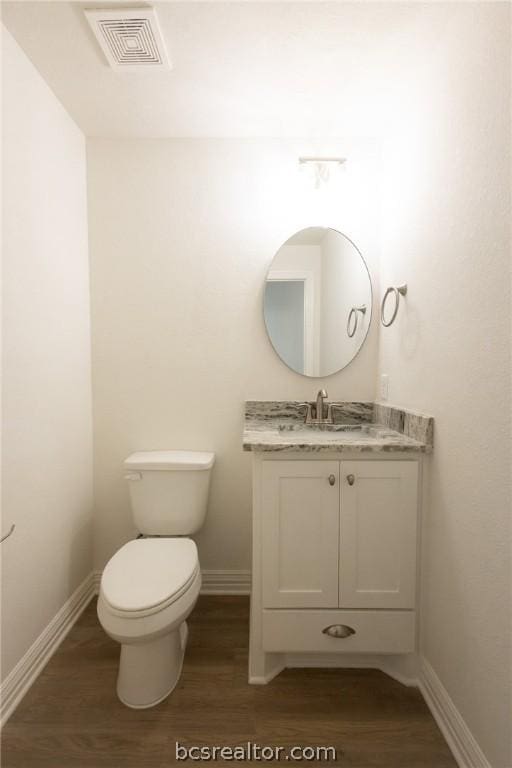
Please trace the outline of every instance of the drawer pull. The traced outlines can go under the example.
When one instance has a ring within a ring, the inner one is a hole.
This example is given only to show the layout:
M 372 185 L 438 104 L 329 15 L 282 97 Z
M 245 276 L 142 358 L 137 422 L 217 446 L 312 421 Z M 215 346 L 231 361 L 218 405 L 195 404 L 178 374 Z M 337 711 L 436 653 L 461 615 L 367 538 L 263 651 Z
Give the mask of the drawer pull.
M 338 624 L 334 624 L 327 627 L 322 630 L 322 633 L 334 638 L 339 638 L 343 639 L 355 634 L 355 630 L 351 627 L 347 625 Z
M 351 486 L 354 485 L 355 479 L 355 478 L 354 474 L 348 474 L 347 477 L 348 484 Z
M 332 486 L 334 486 L 335 482 L 336 479 L 334 474 L 330 474 L 328 478 L 329 484 Z

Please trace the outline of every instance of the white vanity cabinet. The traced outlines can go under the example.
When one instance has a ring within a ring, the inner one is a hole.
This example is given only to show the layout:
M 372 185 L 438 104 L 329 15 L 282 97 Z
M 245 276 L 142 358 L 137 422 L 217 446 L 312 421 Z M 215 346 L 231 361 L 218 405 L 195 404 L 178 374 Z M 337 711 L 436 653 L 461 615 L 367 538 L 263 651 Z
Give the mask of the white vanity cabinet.
M 417 548 L 419 463 L 416 459 L 369 459 L 328 457 L 280 456 L 262 453 L 254 457 L 254 541 L 250 678 L 255 682 L 265 682 L 286 665 L 287 654 L 308 653 L 411 653 L 415 647 L 416 558 Z
M 415 601 L 417 501 L 418 464 L 413 461 L 299 461 L 264 461 L 262 468 L 262 573 L 263 607 L 268 608 L 338 608 L 413 609 Z
M 418 492 L 418 464 L 414 461 L 353 461 L 340 463 L 340 468 L 339 606 L 348 608 L 411 609 L 415 608 Z
M 262 524 L 261 544 L 263 604 L 265 608 L 312 608 L 316 607 L 333 608 L 338 606 L 339 530 L 339 486 L 340 464 L 336 461 L 263 461 L 261 482 L 262 500 L 261 512 Z

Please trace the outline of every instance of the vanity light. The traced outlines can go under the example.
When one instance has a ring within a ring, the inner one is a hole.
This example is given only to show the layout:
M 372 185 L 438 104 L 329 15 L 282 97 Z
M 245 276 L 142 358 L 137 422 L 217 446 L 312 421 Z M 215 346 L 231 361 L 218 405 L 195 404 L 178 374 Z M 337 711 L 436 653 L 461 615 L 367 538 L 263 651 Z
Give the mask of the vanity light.
M 315 183 L 315 188 L 319 188 L 323 184 L 328 184 L 332 171 L 338 169 L 346 162 L 346 158 L 340 157 L 299 157 L 299 164 L 310 169 L 314 177 Z

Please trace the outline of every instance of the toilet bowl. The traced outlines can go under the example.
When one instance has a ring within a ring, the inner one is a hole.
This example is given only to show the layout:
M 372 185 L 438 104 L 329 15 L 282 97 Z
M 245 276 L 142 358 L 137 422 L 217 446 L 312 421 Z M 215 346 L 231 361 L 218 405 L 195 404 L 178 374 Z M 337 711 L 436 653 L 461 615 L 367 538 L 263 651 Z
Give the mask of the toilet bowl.
M 100 622 L 107 634 L 121 644 L 117 690 L 118 698 L 131 708 L 146 708 L 158 704 L 172 692 L 180 677 L 188 634 L 186 620 L 195 605 L 201 586 L 201 576 L 196 544 L 187 536 L 200 528 L 206 513 L 210 471 L 214 461 L 213 453 L 183 451 L 157 451 L 135 453 L 125 461 L 133 515 L 142 536 L 122 546 L 108 562 L 102 574 L 97 610 Z
M 194 606 L 200 591 L 201 579 L 196 545 L 190 538 L 140 538 L 127 544 L 114 555 L 103 572 L 97 609 L 100 622 L 108 635 L 121 644 L 120 662 L 116 693 L 122 702 L 131 708 L 144 708 L 153 706 L 161 701 L 172 692 L 180 676 L 188 633 L 186 621 Z

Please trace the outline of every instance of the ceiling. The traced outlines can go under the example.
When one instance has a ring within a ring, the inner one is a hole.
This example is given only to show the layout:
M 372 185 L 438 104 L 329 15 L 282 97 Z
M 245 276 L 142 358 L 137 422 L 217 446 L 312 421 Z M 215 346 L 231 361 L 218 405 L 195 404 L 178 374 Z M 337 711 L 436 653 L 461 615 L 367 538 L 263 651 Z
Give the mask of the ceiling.
M 436 4 L 413 3 L 261 2 L 153 2 L 173 65 L 173 70 L 121 73 L 110 70 L 82 12 L 85 7 L 112 7 L 117 3 L 31 2 L 2 2 L 3 22 L 86 135 L 106 137 L 323 136 L 377 135 L 386 128 L 397 105 L 414 93 L 413 73 L 434 61 L 441 30 L 436 21 Z

